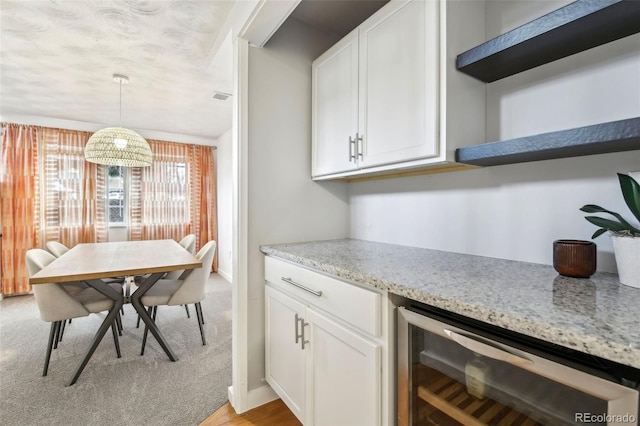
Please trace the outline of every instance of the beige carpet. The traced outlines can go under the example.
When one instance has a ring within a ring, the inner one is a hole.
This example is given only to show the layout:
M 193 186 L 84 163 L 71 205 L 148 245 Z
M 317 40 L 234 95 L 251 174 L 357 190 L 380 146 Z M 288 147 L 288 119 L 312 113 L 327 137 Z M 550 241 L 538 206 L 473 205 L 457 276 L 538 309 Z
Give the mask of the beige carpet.
M 184 307 L 159 307 L 157 323 L 179 360 L 171 363 L 150 333 L 144 357 L 139 355 L 143 328 L 135 328 L 137 316 L 132 306 L 126 304 L 123 319 L 124 330 L 120 340 L 122 358 L 116 358 L 112 335 L 109 329 L 75 386 L 65 386 L 79 364 L 104 314 L 75 319 L 66 329 L 62 343 L 52 354 L 48 376 L 41 377 L 50 324 L 40 321 L 33 296 L 10 297 L 0 301 L 0 424 L 10 426 L 71 425 L 197 425 L 227 401 L 227 389 L 231 382 L 231 285 L 216 274 L 212 274 L 203 307 L 207 345 L 202 346 L 194 308 L 190 305 L 191 319 L 187 318 Z

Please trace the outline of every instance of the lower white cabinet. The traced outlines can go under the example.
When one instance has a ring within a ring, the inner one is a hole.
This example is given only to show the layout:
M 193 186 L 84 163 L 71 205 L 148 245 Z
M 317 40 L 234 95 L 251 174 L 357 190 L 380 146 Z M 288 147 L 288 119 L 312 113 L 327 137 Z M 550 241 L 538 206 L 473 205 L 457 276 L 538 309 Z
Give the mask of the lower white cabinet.
M 296 267 L 276 260 L 275 266 L 279 268 L 285 265 L 290 271 L 278 269 L 283 275 L 280 280 L 269 279 L 270 272 L 274 269 L 273 259 L 267 257 L 267 279 L 265 307 L 266 319 L 266 380 L 296 416 L 304 425 L 351 426 L 359 425 L 368 426 L 387 424 L 390 415 L 387 403 L 389 396 L 383 389 L 384 375 L 388 371 L 384 359 L 386 355 L 386 346 L 382 340 L 382 332 L 377 338 L 340 319 L 339 312 L 326 312 L 321 306 L 334 306 L 330 300 L 332 293 L 324 288 L 322 280 L 314 282 L 312 272 L 298 268 L 303 273 L 296 276 Z M 370 293 L 377 295 L 376 302 L 370 306 L 380 314 L 382 300 L 377 293 L 323 276 L 317 276 L 354 288 L 365 297 Z M 318 298 L 318 305 L 304 297 L 305 292 Z
M 305 315 L 305 306 L 275 289 L 266 287 L 266 334 L 267 338 L 266 353 L 266 369 L 267 381 L 300 421 L 304 423 L 305 409 L 305 367 L 306 363 L 305 354 L 301 348 L 300 337 L 300 321 Z
M 380 425 L 380 376 L 381 372 L 380 359 L 381 346 L 340 325 L 308 307 L 305 317 L 310 330 L 307 358 L 308 362 L 307 377 L 309 395 L 307 399 L 310 402 L 306 424 L 321 425 Z

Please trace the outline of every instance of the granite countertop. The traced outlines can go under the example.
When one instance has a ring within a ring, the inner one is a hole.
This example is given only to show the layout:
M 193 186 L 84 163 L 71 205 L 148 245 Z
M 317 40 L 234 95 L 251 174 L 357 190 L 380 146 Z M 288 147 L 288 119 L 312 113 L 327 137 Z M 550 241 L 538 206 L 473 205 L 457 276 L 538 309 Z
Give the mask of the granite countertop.
M 568 278 L 558 275 L 552 266 L 350 239 L 261 246 L 261 251 L 267 255 L 291 261 L 333 276 L 385 291 L 511 330 L 640 369 L 640 290 L 620 284 L 616 274 L 598 273 L 587 279 Z

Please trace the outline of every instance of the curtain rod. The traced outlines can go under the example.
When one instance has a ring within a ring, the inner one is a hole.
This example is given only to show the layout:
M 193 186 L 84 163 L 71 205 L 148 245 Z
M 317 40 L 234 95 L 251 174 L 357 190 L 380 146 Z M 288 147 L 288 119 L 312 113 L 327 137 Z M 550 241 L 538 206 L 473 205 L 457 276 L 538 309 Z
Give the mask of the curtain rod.
M 45 128 L 67 131 L 76 131 L 80 132 L 93 133 L 92 131 L 73 129 L 58 127 L 54 127 L 38 125 L 16 122 L 2 121 L 0 124 L 3 130 L 5 125 L 15 124 L 16 125 L 31 126 L 40 132 Z M 211 145 L 195 143 L 174 141 L 163 139 L 144 138 L 147 139 L 157 140 L 162 142 L 177 143 L 188 145 L 205 146 L 210 146 L 216 151 L 218 147 L 215 145 Z

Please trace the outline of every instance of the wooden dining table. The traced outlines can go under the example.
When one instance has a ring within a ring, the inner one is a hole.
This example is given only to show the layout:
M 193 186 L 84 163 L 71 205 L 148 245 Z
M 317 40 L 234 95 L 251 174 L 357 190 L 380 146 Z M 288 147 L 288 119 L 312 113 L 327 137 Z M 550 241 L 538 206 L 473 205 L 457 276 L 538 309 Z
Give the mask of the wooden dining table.
M 44 285 L 54 283 L 84 282 L 115 301 L 98 330 L 85 356 L 68 385 L 75 384 L 80 375 L 124 303 L 131 303 L 171 361 L 178 360 L 153 320 L 139 300 L 166 272 L 198 268 L 202 266 L 201 261 L 173 240 L 151 240 L 79 244 L 30 277 L 30 285 Z M 148 275 L 131 295 L 121 293 L 109 286 L 105 280 L 109 278 Z

